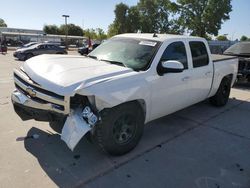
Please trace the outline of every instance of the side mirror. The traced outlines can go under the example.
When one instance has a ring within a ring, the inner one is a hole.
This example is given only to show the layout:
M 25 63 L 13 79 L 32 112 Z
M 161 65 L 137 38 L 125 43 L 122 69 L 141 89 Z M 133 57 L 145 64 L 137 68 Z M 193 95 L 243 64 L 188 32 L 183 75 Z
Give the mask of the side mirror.
M 159 64 L 157 70 L 158 74 L 161 75 L 165 74 L 166 73 L 178 73 L 183 72 L 184 68 L 183 64 L 181 62 L 173 60 L 167 60 L 169 61 L 164 61 L 160 63 Z

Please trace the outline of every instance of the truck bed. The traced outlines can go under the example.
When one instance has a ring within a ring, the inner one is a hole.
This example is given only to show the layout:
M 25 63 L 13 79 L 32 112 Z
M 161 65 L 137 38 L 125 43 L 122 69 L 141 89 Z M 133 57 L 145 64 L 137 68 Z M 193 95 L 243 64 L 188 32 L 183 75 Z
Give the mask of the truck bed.
M 216 54 L 211 54 L 212 61 L 215 62 L 223 61 L 224 60 L 236 59 L 239 57 L 235 56 L 222 55 Z

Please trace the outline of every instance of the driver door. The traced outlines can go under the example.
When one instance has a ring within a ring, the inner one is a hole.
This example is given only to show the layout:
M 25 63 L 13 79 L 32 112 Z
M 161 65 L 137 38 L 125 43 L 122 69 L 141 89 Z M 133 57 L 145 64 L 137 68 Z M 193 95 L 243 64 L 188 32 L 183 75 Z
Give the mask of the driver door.
M 173 60 L 178 61 L 182 63 L 184 67 L 184 71 L 179 73 L 166 73 L 161 76 L 157 74 L 156 78 L 152 82 L 152 97 L 151 120 L 161 117 L 174 112 L 183 108 L 190 104 L 189 99 L 191 96 L 189 94 L 191 90 L 190 84 L 191 74 L 188 63 L 187 53 L 186 46 L 186 42 L 179 41 L 177 42 L 173 42 L 168 45 L 167 46 L 161 58 L 159 63 L 162 63 L 164 61 Z

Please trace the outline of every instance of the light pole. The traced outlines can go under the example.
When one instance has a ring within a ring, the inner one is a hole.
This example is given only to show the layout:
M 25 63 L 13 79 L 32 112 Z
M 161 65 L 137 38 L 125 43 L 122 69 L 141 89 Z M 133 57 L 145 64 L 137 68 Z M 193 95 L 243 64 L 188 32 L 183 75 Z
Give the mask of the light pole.
M 68 48 L 68 39 L 67 41 L 68 33 L 67 20 L 68 17 L 69 19 L 69 15 L 63 15 L 61 16 L 65 18 L 65 45 L 67 50 Z

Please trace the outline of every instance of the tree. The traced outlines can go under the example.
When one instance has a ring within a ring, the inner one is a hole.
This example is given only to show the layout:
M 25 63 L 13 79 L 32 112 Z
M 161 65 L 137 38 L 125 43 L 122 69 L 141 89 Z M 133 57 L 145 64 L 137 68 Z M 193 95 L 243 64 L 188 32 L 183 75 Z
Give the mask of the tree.
M 97 38 L 98 40 L 102 40 L 107 39 L 107 35 L 105 33 L 103 29 L 99 28 L 96 29 Z
M 81 27 L 74 24 L 67 24 L 67 28 L 66 27 L 66 25 L 64 24 L 62 25 L 61 25 L 59 29 L 60 29 L 60 34 L 64 35 L 66 32 L 66 28 L 67 30 L 68 28 L 68 35 L 77 36 L 83 36 L 83 31 Z
M 92 39 L 96 39 L 97 37 L 97 35 L 94 29 L 92 28 L 90 29 L 88 29 L 84 30 L 84 36 Z
M 155 0 L 140 0 L 137 6 L 138 6 L 139 11 L 141 16 L 141 31 L 145 33 L 151 33 L 158 32 L 159 29 L 157 25 L 157 20 L 159 16 L 158 14 L 158 10 L 157 1 Z
M 108 35 L 111 36 L 117 34 L 129 32 L 135 33 L 139 30 L 145 33 L 152 33 L 156 32 L 163 33 L 182 33 L 182 28 L 178 26 L 176 20 L 173 19 L 175 13 L 173 7 L 172 3 L 168 0 L 140 0 L 136 6 L 129 7 L 125 4 L 121 3 L 116 6 L 115 11 L 115 19 L 113 23 L 109 26 Z
M 66 31 L 66 25 L 64 24 L 59 27 L 56 25 L 46 25 L 43 27 L 43 31 L 48 34 L 63 35 L 65 35 Z M 68 35 L 77 36 L 83 36 L 83 31 L 81 27 L 73 24 L 67 24 L 68 34 Z
M 176 21 L 173 19 L 175 12 L 173 11 L 172 4 L 169 0 L 140 0 L 138 4 L 137 5 L 140 13 L 141 19 L 141 28 L 142 32 L 147 32 L 152 33 L 156 32 L 161 33 L 182 33 L 180 29 L 182 29 L 176 25 Z M 171 19 L 169 18 L 172 17 Z
M 44 25 L 43 30 L 46 34 L 53 34 L 57 35 L 60 34 L 60 30 L 58 26 L 54 25 Z
M 115 17 L 114 24 L 117 29 L 118 33 L 118 34 L 123 33 L 124 33 L 128 30 L 126 29 L 127 25 L 127 15 L 129 7 L 125 4 L 123 3 L 119 3 L 121 4 L 117 4 L 114 13 L 115 11 Z
M 173 3 L 179 14 L 178 23 L 185 27 L 191 34 L 191 35 L 195 35 L 203 37 L 207 37 L 207 34 L 218 35 L 218 32 L 221 28 L 222 23 L 230 18 L 229 13 L 232 11 L 231 0 L 219 0 L 221 1 L 215 0 L 177 0 L 177 3 Z
M 249 39 L 249 38 L 243 35 L 240 40 L 241 41 L 248 41 Z
M 220 35 L 215 38 L 219 41 L 228 41 L 228 38 L 224 35 Z
M 97 29 L 90 28 L 92 29 L 88 29 L 84 30 L 84 36 L 89 38 L 94 39 L 102 40 L 107 39 L 107 35 L 104 31 L 104 30 L 100 28 L 95 28 Z
M 0 27 L 7 27 L 7 25 L 4 20 L 0 18 Z
M 137 6 L 133 6 L 129 8 L 126 4 L 122 3 L 118 4 L 117 4 L 114 13 L 115 11 L 115 19 L 113 23 L 109 25 L 108 32 L 108 36 L 111 37 L 118 34 L 125 33 L 132 33 L 137 32 L 140 28 L 140 14 L 138 9 Z
M 108 32 L 107 35 L 109 39 L 111 37 L 118 34 L 118 30 L 115 24 L 113 23 L 109 25 L 108 30 Z
M 136 31 L 141 30 L 140 23 L 141 23 L 140 21 L 141 17 L 140 19 L 140 13 L 137 6 L 133 6 L 129 8 L 127 12 L 127 16 L 126 23 L 127 31 L 125 32 L 133 33 L 138 32 Z

